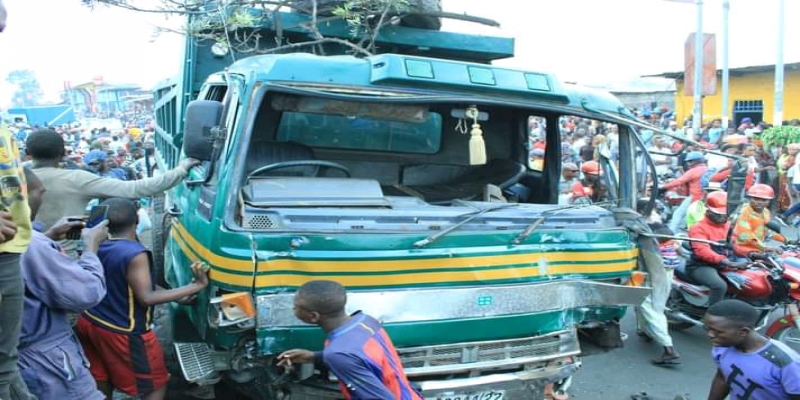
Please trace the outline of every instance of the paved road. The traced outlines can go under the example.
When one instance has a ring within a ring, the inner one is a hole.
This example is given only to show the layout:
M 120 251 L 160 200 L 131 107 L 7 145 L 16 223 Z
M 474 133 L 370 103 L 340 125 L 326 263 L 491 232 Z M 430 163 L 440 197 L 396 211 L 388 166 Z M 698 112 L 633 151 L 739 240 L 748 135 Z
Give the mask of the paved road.
M 623 329 L 629 336 L 624 348 L 602 354 L 585 357 L 583 368 L 575 375 L 570 393 L 570 399 L 591 400 L 627 400 L 634 394 L 646 392 L 652 400 L 673 400 L 677 394 L 689 394 L 692 399 L 706 399 L 715 367 L 710 357 L 710 345 L 703 330 L 697 327 L 672 334 L 676 349 L 682 354 L 683 365 L 669 369 L 651 365 L 650 360 L 660 355 L 661 349 L 656 343 L 646 343 L 635 334 L 635 321 L 631 311 L 623 321 Z

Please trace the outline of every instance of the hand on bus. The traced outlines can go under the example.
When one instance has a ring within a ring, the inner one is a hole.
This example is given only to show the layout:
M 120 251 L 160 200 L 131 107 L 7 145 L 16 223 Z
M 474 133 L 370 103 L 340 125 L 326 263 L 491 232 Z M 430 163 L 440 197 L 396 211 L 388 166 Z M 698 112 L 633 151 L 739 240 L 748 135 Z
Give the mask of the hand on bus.
M 180 166 L 182 167 L 187 171 L 191 169 L 193 167 L 201 164 L 201 161 L 198 160 L 193 158 L 189 158 L 185 159 L 180 162 Z
M 204 267 L 205 264 L 201 261 L 194 261 L 190 267 L 192 272 L 194 276 L 194 283 L 202 289 L 208 286 L 209 282 L 208 276 L 210 269 Z

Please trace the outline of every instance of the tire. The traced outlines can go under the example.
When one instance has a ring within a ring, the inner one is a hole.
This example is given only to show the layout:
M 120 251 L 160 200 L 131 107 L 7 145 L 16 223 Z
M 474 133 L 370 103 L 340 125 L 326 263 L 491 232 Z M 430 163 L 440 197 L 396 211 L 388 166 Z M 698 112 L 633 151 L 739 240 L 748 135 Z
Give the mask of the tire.
M 152 253 L 153 261 L 153 268 L 156 284 L 166 289 L 171 288 L 166 280 L 165 271 L 165 262 L 166 258 L 164 253 L 166 241 L 169 233 L 171 218 L 165 211 L 166 195 L 162 193 L 152 197 L 152 227 L 150 248 Z
M 796 352 L 800 352 L 800 330 L 795 326 L 786 326 L 776 332 L 771 338 L 781 342 L 791 348 Z
M 233 388 L 233 384 L 224 380 L 214 385 L 215 399 L 246 400 L 252 400 L 253 398 L 242 393 Z
M 177 372 L 180 377 L 180 372 L 174 350 L 173 344 L 174 340 L 172 319 L 170 303 L 158 305 L 153 308 L 153 330 L 162 347 L 166 364 L 171 373 Z
M 249 400 L 286 400 L 287 398 L 280 390 L 270 384 L 272 378 L 268 375 L 258 375 L 253 381 L 245 383 L 237 383 L 225 377 L 218 383 L 214 385 L 215 395 L 216 399 Z

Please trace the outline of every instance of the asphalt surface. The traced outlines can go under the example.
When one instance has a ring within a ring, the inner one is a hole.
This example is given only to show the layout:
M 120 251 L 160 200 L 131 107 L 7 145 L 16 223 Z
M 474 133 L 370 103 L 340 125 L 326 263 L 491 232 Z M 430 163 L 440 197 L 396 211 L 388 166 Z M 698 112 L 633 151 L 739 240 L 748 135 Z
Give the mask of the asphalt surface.
M 610 352 L 584 357 L 582 369 L 574 376 L 572 385 L 569 391 L 570 399 L 591 400 L 616 400 L 631 399 L 632 395 L 645 392 L 650 400 L 673 400 L 678 395 L 688 395 L 690 399 L 705 399 L 716 367 L 711 359 L 710 352 L 711 347 L 701 327 L 694 327 L 684 331 L 672 332 L 675 347 L 682 357 L 682 362 L 680 366 L 668 368 L 655 366 L 650 361 L 661 354 L 662 349 L 657 343 L 647 343 L 639 338 L 636 334 L 634 313 L 631 309 L 622 322 L 622 330 L 629 335 L 624 347 Z

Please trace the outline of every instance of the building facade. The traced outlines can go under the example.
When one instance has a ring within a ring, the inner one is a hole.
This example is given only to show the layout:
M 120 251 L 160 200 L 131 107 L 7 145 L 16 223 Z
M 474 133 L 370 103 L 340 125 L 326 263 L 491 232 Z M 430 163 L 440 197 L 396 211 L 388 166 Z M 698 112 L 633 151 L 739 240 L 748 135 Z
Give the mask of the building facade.
M 149 92 L 141 89 L 138 85 L 115 85 L 91 82 L 68 88 L 65 92 L 65 100 L 69 102 L 81 116 L 94 116 L 101 115 L 108 116 L 131 110 L 136 104 L 130 102 L 130 99 L 142 96 L 151 96 Z
M 669 110 L 674 110 L 675 106 L 674 102 L 676 97 L 674 89 L 667 91 L 651 91 L 647 92 L 625 91 L 612 91 L 611 93 L 617 97 L 626 107 L 630 109 L 643 110 L 647 109 L 652 110 L 665 108 Z
M 729 101 L 728 108 L 731 121 L 737 124 L 745 117 L 749 117 L 756 123 L 763 121 L 776 125 L 780 125 L 784 121 L 800 117 L 800 63 L 789 63 L 784 65 L 783 121 L 773 121 L 775 65 L 764 65 L 729 69 Z M 693 114 L 693 97 L 684 93 L 683 71 L 665 73 L 653 76 L 676 79 L 675 105 L 676 119 L 682 121 Z M 716 94 L 703 97 L 702 106 L 703 121 L 709 121 L 722 116 L 721 81 L 721 71 L 717 71 L 718 76 Z

